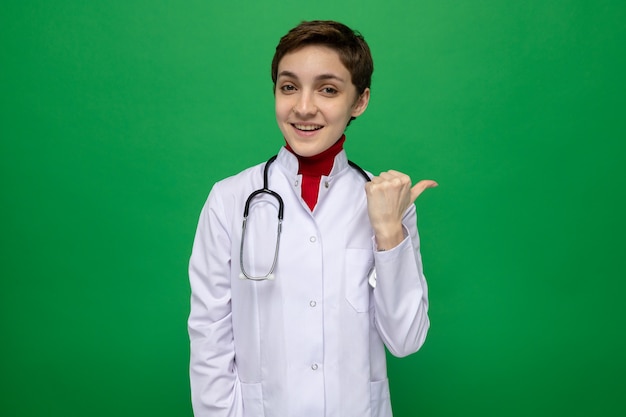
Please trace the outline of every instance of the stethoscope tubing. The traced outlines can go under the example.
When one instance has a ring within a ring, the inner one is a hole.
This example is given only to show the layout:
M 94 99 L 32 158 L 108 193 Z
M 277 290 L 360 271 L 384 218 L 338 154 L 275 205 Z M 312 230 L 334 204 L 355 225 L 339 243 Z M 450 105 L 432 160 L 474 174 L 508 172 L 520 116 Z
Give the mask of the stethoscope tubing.
M 242 235 L 240 249 L 240 278 L 256 281 L 271 280 L 275 279 L 274 272 L 277 262 L 280 245 L 280 237 L 282 229 L 282 225 L 284 212 L 284 203 L 282 198 L 279 194 L 268 187 L 268 174 L 270 165 L 276 160 L 277 155 L 273 155 L 265 164 L 263 176 L 263 188 L 253 191 L 247 199 L 244 207 L 242 227 Z M 275 198 L 278 202 L 278 220 L 276 244 L 272 266 L 267 274 L 257 276 L 249 274 L 245 269 L 244 262 L 244 245 L 246 233 L 247 222 L 250 206 L 253 199 L 260 194 L 267 194 Z M 355 163 L 348 161 L 348 164 L 363 176 L 366 181 L 372 181 L 366 172 Z

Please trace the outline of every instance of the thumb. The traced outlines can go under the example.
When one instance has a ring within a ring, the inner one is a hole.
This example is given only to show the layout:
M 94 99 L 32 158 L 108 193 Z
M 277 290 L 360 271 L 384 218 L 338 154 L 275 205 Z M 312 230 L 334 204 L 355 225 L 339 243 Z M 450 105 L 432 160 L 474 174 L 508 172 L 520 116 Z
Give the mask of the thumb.
M 417 198 L 425 189 L 429 188 L 433 188 L 438 186 L 438 183 L 432 180 L 421 180 L 412 187 L 410 193 L 411 198 L 411 202 L 414 202 Z

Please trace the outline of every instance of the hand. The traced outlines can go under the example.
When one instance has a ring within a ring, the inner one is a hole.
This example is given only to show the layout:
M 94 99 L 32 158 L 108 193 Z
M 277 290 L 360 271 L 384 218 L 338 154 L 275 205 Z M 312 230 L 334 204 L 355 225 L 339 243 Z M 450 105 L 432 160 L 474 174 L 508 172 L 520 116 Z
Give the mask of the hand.
M 430 180 L 422 180 L 413 186 L 409 176 L 398 171 L 390 170 L 372 178 L 365 186 L 369 218 L 375 234 L 377 245 L 380 250 L 390 249 L 398 245 L 404 238 L 402 223 L 403 215 L 407 209 L 425 189 L 438 186 L 437 182 Z

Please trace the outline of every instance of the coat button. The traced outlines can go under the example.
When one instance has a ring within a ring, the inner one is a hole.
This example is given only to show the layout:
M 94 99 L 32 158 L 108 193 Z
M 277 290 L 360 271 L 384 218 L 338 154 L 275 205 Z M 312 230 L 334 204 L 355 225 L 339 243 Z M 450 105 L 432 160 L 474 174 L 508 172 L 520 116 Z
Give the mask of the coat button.
M 316 370 L 318 369 L 318 365 L 314 363 L 314 364 L 311 365 L 311 369 L 315 371 Z
M 310 307 L 316 307 L 317 303 L 316 305 L 316 301 L 312 300 L 311 302 L 310 300 Z
M 311 236 L 310 238 L 310 242 L 313 243 L 315 243 L 317 239 L 316 238 L 315 236 Z

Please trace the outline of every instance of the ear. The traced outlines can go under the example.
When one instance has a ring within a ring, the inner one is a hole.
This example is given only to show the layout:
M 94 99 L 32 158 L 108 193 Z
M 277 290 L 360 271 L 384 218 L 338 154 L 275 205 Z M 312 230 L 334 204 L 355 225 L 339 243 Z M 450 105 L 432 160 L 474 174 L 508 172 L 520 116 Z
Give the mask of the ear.
M 368 105 L 370 97 L 370 89 L 366 88 L 363 92 L 357 99 L 353 107 L 352 111 L 351 116 L 356 118 L 362 114 L 366 109 Z

